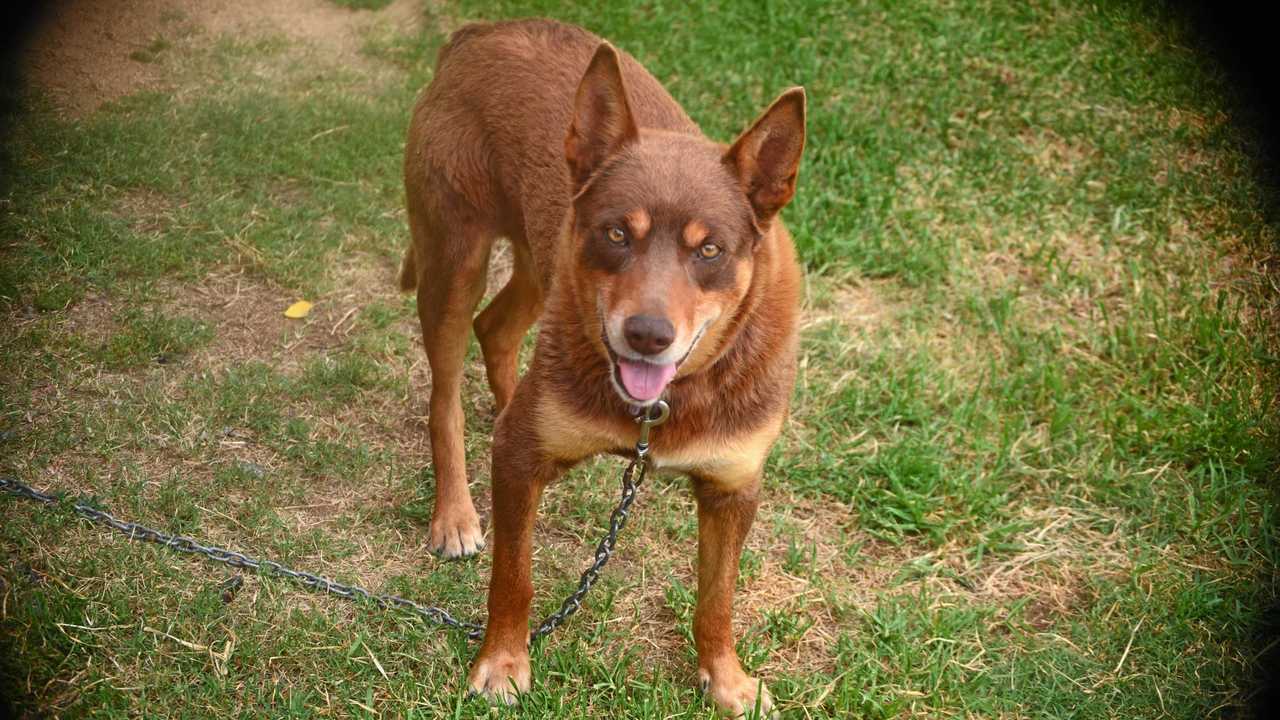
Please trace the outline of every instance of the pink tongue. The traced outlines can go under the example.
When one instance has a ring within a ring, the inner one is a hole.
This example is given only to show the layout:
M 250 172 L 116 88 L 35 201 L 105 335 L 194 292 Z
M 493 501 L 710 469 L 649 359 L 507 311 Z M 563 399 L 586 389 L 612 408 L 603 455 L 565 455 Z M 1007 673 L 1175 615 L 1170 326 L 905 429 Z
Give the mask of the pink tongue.
M 656 399 L 662 392 L 673 377 L 676 371 L 676 365 L 672 363 L 659 365 L 640 361 L 636 361 L 619 358 L 618 363 L 622 382 L 628 394 L 633 398 L 640 401 L 648 401 Z

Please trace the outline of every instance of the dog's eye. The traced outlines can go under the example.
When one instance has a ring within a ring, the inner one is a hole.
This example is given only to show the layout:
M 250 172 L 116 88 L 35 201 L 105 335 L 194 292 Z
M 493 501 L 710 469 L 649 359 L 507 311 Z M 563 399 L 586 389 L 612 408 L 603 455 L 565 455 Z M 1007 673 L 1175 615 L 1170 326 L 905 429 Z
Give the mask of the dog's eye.
M 719 246 L 712 243 L 705 243 L 699 247 L 698 252 L 700 257 L 707 260 L 711 260 L 719 257 L 723 250 Z
M 606 231 L 606 238 L 612 243 L 616 245 L 626 244 L 627 238 L 625 231 L 616 226 L 609 226 Z

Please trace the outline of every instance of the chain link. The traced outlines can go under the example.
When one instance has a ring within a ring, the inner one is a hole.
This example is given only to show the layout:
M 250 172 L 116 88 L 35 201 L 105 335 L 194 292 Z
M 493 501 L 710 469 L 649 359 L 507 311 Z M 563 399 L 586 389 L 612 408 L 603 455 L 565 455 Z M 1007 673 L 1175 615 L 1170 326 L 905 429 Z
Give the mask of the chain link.
M 601 570 L 612 555 L 618 534 L 624 527 L 629 516 L 629 510 L 637 495 L 638 486 L 643 482 L 647 466 L 647 458 L 642 454 L 629 464 L 622 477 L 622 493 L 620 501 L 611 514 L 608 531 L 597 545 L 594 562 L 582 572 L 576 590 L 564 599 L 559 609 L 543 620 L 531 634 L 531 642 L 547 636 L 580 609 L 582 599 L 595 583 Z M 637 471 L 639 475 L 633 481 L 633 475 Z
M 260 574 L 283 576 L 311 590 L 359 601 L 371 602 L 383 609 L 393 608 L 413 613 L 435 624 L 465 632 L 470 639 L 481 639 L 484 634 L 484 626 L 478 623 L 460 620 L 442 608 L 423 605 L 397 595 L 373 593 L 361 586 L 344 584 L 322 576 L 289 568 L 274 561 L 257 559 L 236 551 L 200 543 L 190 537 L 170 534 L 132 522 L 121 520 L 105 511 L 83 502 L 74 502 L 71 507 L 78 515 L 95 523 L 109 527 L 138 542 L 152 542 L 179 552 L 201 555 L 230 566 L 254 571 Z M 621 498 L 610 516 L 608 531 L 597 545 L 593 562 L 582 573 L 576 589 L 561 603 L 560 607 L 541 622 L 530 635 L 531 642 L 547 636 L 581 608 L 583 598 L 598 579 L 600 572 L 612 555 L 618 535 L 625 526 L 647 468 L 648 430 L 666 420 L 668 409 L 660 401 L 657 415 L 638 418 L 642 428 L 642 440 L 633 459 L 623 473 Z M 0 476 L 0 490 L 53 507 L 62 503 L 58 496 L 39 491 L 11 477 Z

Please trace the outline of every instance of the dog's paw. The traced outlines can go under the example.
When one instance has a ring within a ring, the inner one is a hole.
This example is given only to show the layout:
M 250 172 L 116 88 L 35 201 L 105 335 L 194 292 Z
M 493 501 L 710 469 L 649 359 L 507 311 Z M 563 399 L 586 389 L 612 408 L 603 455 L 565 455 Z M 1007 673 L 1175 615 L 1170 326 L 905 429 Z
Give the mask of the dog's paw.
M 509 705 L 515 704 L 519 693 L 527 692 L 531 686 L 531 672 L 528 652 L 513 653 L 501 651 L 485 653 L 482 649 L 482 653 L 474 662 L 469 675 L 468 682 L 471 693 L 483 696 L 491 702 Z
M 461 510 L 439 512 L 433 517 L 430 528 L 430 538 L 429 549 L 435 554 L 448 559 L 460 558 L 474 555 L 485 547 L 484 538 L 478 515 L 471 506 Z
M 748 718 L 759 719 L 777 717 L 773 710 L 773 702 L 766 687 L 754 678 L 750 677 L 738 667 L 722 668 L 714 673 L 704 668 L 698 668 L 700 686 L 704 693 L 708 694 L 719 708 L 735 718 Z

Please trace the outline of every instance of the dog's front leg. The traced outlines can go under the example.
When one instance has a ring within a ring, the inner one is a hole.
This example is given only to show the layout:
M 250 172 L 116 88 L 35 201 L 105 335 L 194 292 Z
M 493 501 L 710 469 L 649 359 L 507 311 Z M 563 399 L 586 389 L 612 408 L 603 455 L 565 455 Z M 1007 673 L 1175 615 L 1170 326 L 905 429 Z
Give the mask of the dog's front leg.
M 469 682 L 472 691 L 509 704 L 515 703 L 516 694 L 530 689 L 531 675 L 528 649 L 530 605 L 533 593 L 531 577 L 531 549 L 533 528 L 538 504 L 543 488 L 560 473 L 559 467 L 542 454 L 536 441 L 513 419 L 524 415 L 508 413 L 500 417 L 493 444 L 492 483 L 493 564 L 488 599 L 488 619 L 484 641 L 470 671 Z
M 760 480 L 757 476 L 748 481 L 729 482 L 724 479 L 694 478 L 699 520 L 698 565 L 698 594 L 693 629 L 698 658 L 700 684 L 720 708 L 735 716 L 747 715 L 758 706 L 763 716 L 769 713 L 773 702 L 764 686 L 745 673 L 736 654 L 732 624 L 732 603 L 742 547 L 758 507 Z

